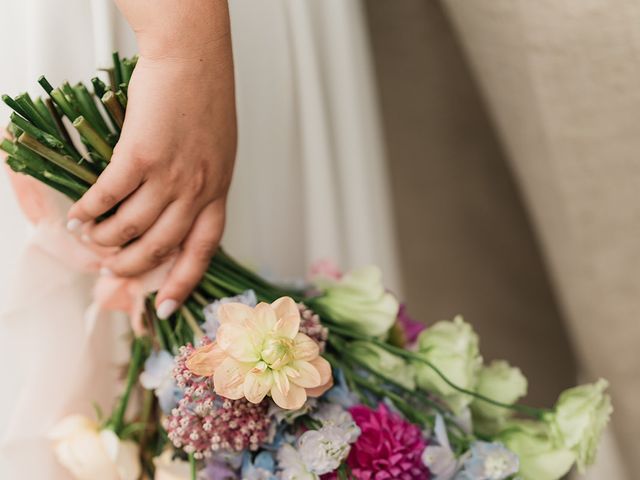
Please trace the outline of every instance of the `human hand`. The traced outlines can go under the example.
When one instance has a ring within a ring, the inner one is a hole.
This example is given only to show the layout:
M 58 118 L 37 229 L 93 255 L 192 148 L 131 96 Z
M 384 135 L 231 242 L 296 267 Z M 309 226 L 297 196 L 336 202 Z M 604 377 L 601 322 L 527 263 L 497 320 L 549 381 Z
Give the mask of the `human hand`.
M 95 243 L 105 246 L 122 246 L 121 251 L 103 261 L 103 272 L 124 276 L 138 275 L 153 268 L 173 253 L 178 252 L 178 259 L 157 296 L 156 305 L 160 317 L 167 317 L 184 301 L 198 283 L 219 243 L 224 227 L 226 199 L 232 175 L 236 145 L 236 127 L 231 46 L 210 42 L 196 51 L 187 50 L 185 56 L 141 55 L 129 85 L 127 113 L 120 140 L 109 165 L 96 183 L 68 212 L 69 226 L 73 230 L 86 223 L 85 232 Z M 90 222 L 119 204 L 116 214 L 99 223 Z

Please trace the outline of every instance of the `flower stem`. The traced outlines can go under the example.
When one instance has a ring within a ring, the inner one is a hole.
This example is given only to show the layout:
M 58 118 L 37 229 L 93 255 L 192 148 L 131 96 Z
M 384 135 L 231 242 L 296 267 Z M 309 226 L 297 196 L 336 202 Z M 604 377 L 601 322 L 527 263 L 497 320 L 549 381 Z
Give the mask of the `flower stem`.
M 100 155 L 104 160 L 109 161 L 113 154 L 113 149 L 106 141 L 83 116 L 79 116 L 73 121 L 73 125 L 81 135 Z
M 186 321 L 193 333 L 194 338 L 194 342 L 198 341 L 204 336 L 204 332 L 200 328 L 194 316 L 191 311 L 187 308 L 183 306 L 180 310 Z
M 124 424 L 124 418 L 132 390 L 137 380 L 139 371 L 142 365 L 144 354 L 144 345 L 142 337 L 135 337 L 133 344 L 132 353 L 127 374 L 125 390 L 118 403 L 114 412 L 111 422 L 112 428 L 116 434 L 120 434 Z
M 197 466 L 195 457 L 193 453 L 190 453 L 189 456 L 190 468 L 191 476 L 191 480 L 197 480 Z
M 39 142 L 35 137 L 25 132 L 18 139 L 19 143 L 23 145 L 38 154 L 89 184 L 93 184 L 97 180 L 97 176 L 76 163 L 71 157 L 61 154 L 52 149 L 47 147 Z
M 547 412 L 547 410 L 519 404 L 508 404 L 501 402 L 495 400 L 478 393 L 459 386 L 453 382 L 437 367 L 433 363 L 417 354 L 408 350 L 393 346 L 377 338 L 359 334 L 348 329 L 328 321 L 330 330 L 334 333 L 340 335 L 350 338 L 362 340 L 370 342 L 402 358 L 416 362 L 423 363 L 433 370 L 448 386 L 460 392 L 490 404 L 503 408 L 515 411 L 539 419 Z

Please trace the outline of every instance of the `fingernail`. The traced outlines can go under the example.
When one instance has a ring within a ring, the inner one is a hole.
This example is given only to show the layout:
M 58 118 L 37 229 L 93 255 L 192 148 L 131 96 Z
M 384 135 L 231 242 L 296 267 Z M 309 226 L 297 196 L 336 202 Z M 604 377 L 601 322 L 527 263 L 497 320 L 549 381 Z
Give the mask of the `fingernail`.
M 114 275 L 113 271 L 110 269 L 106 267 L 101 267 L 99 271 L 99 274 L 102 276 L 109 277 L 113 277 Z
M 174 313 L 178 306 L 178 302 L 172 299 L 168 299 L 161 302 L 156 311 L 158 318 L 162 320 L 166 319 Z
M 79 220 L 79 219 L 73 218 L 69 220 L 68 221 L 66 225 L 67 230 L 73 232 L 77 231 L 82 225 L 84 223 Z
M 91 241 L 91 239 L 89 235 L 87 234 L 82 234 L 81 237 L 80 236 L 82 242 L 86 243 L 90 243 Z

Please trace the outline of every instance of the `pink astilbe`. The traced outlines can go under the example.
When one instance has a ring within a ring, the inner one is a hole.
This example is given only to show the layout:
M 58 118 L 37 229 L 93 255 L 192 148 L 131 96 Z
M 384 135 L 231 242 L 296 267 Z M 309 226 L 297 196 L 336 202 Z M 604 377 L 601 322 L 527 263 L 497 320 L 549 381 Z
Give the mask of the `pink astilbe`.
M 350 412 L 355 422 L 361 430 L 361 434 L 352 448 L 347 461 L 354 477 L 359 480 L 425 480 L 429 478 L 429 473 L 421 459 L 421 455 L 426 446 L 426 442 L 419 427 L 404 420 L 398 415 L 390 411 L 384 404 L 380 404 L 377 411 L 361 405 L 350 408 Z
M 300 332 L 307 335 L 318 344 L 321 353 L 325 352 L 326 343 L 328 336 L 328 329 L 322 325 L 319 315 L 302 303 L 298 303 L 297 305 L 301 315 Z
M 184 396 L 164 422 L 169 438 L 174 446 L 194 455 L 198 459 L 210 457 L 214 451 L 225 450 L 231 451 L 256 450 L 267 439 L 270 423 L 268 416 L 268 402 L 253 404 L 243 399 L 237 400 L 230 400 L 217 396 L 214 392 L 211 378 L 196 376 L 184 364 L 196 349 L 191 345 L 181 347 L 174 372 L 177 385 L 184 390 Z M 212 343 L 205 337 L 202 344 Z

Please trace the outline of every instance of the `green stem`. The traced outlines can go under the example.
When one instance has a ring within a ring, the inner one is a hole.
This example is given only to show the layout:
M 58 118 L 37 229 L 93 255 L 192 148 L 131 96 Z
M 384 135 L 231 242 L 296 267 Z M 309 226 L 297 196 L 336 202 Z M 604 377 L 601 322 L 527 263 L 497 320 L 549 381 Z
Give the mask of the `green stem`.
M 104 160 L 109 161 L 113 154 L 113 149 L 91 125 L 83 116 L 79 116 L 74 120 L 73 125 L 79 132 L 84 139 L 93 147 Z
M 67 99 L 61 89 L 57 88 L 51 91 L 50 95 L 54 102 L 57 104 L 68 119 L 73 122 L 79 115 L 79 113 L 76 109 Z
M 111 424 L 113 429 L 116 434 L 120 434 L 124 424 L 124 419 L 132 390 L 137 380 L 139 371 L 142 365 L 144 354 L 144 344 L 142 338 L 136 337 L 133 343 L 132 353 L 127 374 L 125 390 L 119 401 L 112 417 Z
M 189 453 L 189 459 L 191 476 L 191 480 L 197 480 L 197 465 L 195 457 L 193 453 Z
M 204 332 L 200 328 L 195 318 L 189 309 L 183 306 L 180 310 L 185 319 L 187 324 L 188 324 L 192 331 L 194 336 L 194 341 L 198 341 L 204 336 Z
M 115 125 L 117 125 L 118 129 L 122 129 L 124 122 L 124 110 L 121 105 L 113 91 L 108 91 L 100 98 L 103 104 L 107 110 Z
M 55 164 L 82 180 L 83 180 L 91 185 L 97 181 L 97 176 L 76 163 L 71 157 L 59 153 L 41 144 L 36 138 L 25 132 L 18 139 L 19 143 L 45 158 Z
M 431 362 L 417 354 L 408 350 L 393 346 L 377 338 L 364 335 L 358 334 L 340 326 L 331 323 L 329 327 L 334 333 L 350 338 L 362 340 L 370 342 L 400 357 L 416 362 L 423 363 L 433 370 L 447 385 L 455 390 L 495 406 L 515 411 L 536 418 L 540 418 L 548 411 L 546 410 L 519 404 L 508 404 L 501 402 L 495 400 L 478 393 L 459 386 L 453 382 L 437 367 Z

